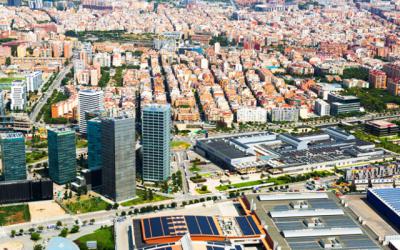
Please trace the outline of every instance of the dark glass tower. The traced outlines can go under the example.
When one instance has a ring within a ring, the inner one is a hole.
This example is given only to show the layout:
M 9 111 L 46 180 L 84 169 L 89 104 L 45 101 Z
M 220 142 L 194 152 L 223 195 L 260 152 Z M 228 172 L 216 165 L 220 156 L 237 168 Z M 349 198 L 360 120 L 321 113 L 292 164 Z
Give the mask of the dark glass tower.
M 135 158 L 135 149 L 136 145 L 135 140 L 135 119 L 124 115 L 124 116 L 109 118 L 101 118 L 102 152 L 102 174 L 103 194 L 113 200 L 118 202 L 136 197 L 136 181 Z
M 55 183 L 60 184 L 65 184 L 74 181 L 76 177 L 76 155 L 75 132 L 71 130 L 61 129 L 55 129 L 53 130 L 48 130 L 48 144 L 49 166 L 49 173 L 50 177 Z
M 5 181 L 26 180 L 27 176 L 26 169 L 25 142 L 24 137 L 22 133 L 4 133 L 0 135 L 0 139 L 1 149 L 3 180 Z

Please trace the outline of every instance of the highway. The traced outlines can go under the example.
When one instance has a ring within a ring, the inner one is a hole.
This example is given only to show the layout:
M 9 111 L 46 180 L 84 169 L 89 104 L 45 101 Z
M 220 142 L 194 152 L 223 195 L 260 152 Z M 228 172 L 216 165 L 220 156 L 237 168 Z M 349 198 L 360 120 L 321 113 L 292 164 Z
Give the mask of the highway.
M 73 65 L 69 64 L 61 70 L 57 76 L 47 90 L 45 94 L 44 92 L 42 96 L 40 99 L 37 104 L 32 111 L 29 116 L 32 122 L 32 123 L 36 123 L 36 120 L 38 115 L 40 111 L 47 102 L 54 90 L 60 88 L 62 80 L 64 79 L 67 73 L 69 73 Z

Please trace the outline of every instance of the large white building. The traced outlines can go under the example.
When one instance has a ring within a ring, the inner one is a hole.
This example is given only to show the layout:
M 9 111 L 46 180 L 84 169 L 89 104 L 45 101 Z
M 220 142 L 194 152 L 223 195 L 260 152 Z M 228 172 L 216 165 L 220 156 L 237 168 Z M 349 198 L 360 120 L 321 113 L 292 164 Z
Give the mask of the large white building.
M 237 110 L 237 122 L 242 123 L 249 122 L 253 122 L 266 123 L 267 121 L 267 110 L 261 107 L 242 107 Z
M 270 115 L 270 119 L 272 122 L 276 122 L 297 121 L 299 120 L 299 108 L 295 107 L 275 107 L 271 109 Z
M 87 122 L 85 118 L 85 113 L 89 111 L 98 110 L 103 109 L 103 92 L 101 91 L 89 90 L 81 90 L 79 93 L 79 128 L 81 133 L 86 134 Z
M 93 64 L 97 64 L 101 66 L 102 67 L 111 67 L 111 55 L 105 52 L 103 53 L 99 53 L 95 54 L 93 61 Z
M 317 99 L 315 103 L 315 105 L 314 110 L 316 114 L 322 117 L 323 116 L 329 116 L 330 114 L 330 105 L 328 103 L 321 99 Z
M 27 92 L 33 92 L 39 89 L 41 86 L 43 82 L 42 76 L 42 72 L 40 71 L 36 71 L 31 73 L 26 76 L 26 84 Z
M 19 80 L 17 80 L 12 82 L 11 91 L 11 110 L 16 111 L 20 111 L 25 109 L 27 95 L 26 97 L 26 85 L 25 81 Z

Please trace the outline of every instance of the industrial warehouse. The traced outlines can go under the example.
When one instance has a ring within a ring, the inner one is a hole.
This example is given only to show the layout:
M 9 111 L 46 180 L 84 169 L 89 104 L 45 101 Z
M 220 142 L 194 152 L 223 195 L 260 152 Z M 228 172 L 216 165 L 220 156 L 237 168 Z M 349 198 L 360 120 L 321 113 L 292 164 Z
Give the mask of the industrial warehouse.
M 380 249 L 377 243 L 373 240 L 373 236 L 369 236 L 354 218 L 350 217 L 347 208 L 341 208 L 333 193 L 277 193 L 273 194 L 253 194 L 247 195 L 242 199 L 245 205 L 259 220 L 263 222 L 263 226 L 267 231 L 266 237 L 273 249 L 286 249 L 301 250 L 334 249 L 353 249 L 376 250 Z
M 367 199 L 370 204 L 383 216 L 387 218 L 390 222 L 400 230 L 400 188 L 382 188 L 378 189 L 369 189 L 367 193 Z
M 196 152 L 210 160 L 216 164 L 231 171 L 235 171 L 242 173 L 256 172 L 260 169 L 266 169 L 272 174 L 284 174 L 301 173 L 305 171 L 309 171 L 327 169 L 337 166 L 343 166 L 355 164 L 373 162 L 392 159 L 395 156 L 392 153 L 380 148 L 375 148 L 375 145 L 355 138 L 353 135 L 335 127 L 330 127 L 311 134 L 279 134 L 270 132 L 241 134 L 232 136 L 216 137 L 197 140 L 195 148 Z

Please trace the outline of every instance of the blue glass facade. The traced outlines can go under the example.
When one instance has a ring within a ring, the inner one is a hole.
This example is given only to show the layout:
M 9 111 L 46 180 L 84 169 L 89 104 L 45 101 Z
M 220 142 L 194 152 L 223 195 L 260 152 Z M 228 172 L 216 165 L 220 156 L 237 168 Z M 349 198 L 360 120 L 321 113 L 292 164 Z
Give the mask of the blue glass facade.
M 167 179 L 170 175 L 170 142 L 171 120 L 170 105 L 160 105 L 152 104 L 144 107 L 142 117 L 142 134 L 143 156 L 142 176 L 145 181 L 162 181 Z
M 102 136 L 101 129 L 101 120 L 97 118 L 88 121 L 87 124 L 87 129 L 88 151 L 88 166 L 90 170 L 96 170 L 102 168 L 102 151 L 101 134 Z
M 74 181 L 76 177 L 76 153 L 75 136 L 75 132 L 70 130 L 48 130 L 48 144 L 49 166 L 49 173 L 50 177 L 55 183 L 60 184 L 65 184 Z
M 7 181 L 26 180 L 27 176 L 26 169 L 25 142 L 24 137 L 22 133 L 5 133 L 1 135 L 1 150 L 3 174 L 3 180 Z

